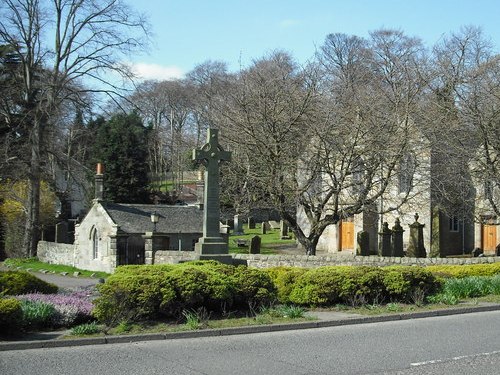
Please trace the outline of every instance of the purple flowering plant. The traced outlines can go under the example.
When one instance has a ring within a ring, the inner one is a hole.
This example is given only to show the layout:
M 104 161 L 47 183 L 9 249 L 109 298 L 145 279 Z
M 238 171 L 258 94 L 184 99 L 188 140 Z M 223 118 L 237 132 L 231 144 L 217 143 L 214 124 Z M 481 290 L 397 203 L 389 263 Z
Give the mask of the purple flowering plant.
M 92 319 L 92 314 L 93 305 L 92 301 L 94 297 L 93 293 L 89 288 L 69 291 L 58 294 L 44 294 L 36 293 L 20 295 L 16 296 L 17 299 L 21 301 L 43 302 L 53 305 L 56 311 L 53 320 L 54 326 L 69 327 L 88 321 Z

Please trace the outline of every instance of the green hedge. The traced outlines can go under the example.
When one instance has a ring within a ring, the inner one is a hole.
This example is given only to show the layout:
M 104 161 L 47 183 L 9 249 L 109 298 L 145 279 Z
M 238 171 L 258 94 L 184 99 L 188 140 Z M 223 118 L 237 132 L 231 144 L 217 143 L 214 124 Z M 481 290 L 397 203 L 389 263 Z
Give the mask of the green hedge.
M 263 270 L 241 266 L 234 267 L 211 261 L 196 261 L 178 265 L 138 266 L 119 267 L 114 275 L 110 276 L 99 288 L 101 296 L 95 301 L 94 314 L 100 321 L 112 326 L 124 320 L 132 321 L 156 318 L 161 316 L 181 318 L 184 310 L 194 310 L 203 307 L 209 311 L 219 313 L 231 310 L 242 311 L 277 302 L 309 306 L 325 306 L 339 304 L 357 305 L 367 303 L 398 302 L 410 302 L 423 301 L 426 295 L 436 292 L 440 286 L 440 278 L 436 277 L 425 268 L 410 266 L 379 267 L 359 266 L 333 266 L 310 269 L 287 267 L 277 267 Z
M 10 333 L 14 332 L 21 327 L 23 320 L 23 313 L 22 311 L 21 302 L 14 298 L 0 298 L 0 333 Z
M 56 285 L 46 282 L 27 272 L 21 271 L 0 271 L 0 295 L 16 295 L 32 293 L 52 294 L 57 293 L 58 289 Z
M 94 316 L 108 325 L 114 325 L 124 320 L 132 321 L 150 319 L 162 316 L 181 318 L 183 310 L 196 309 L 203 307 L 212 312 L 221 313 L 231 308 L 246 309 L 272 302 L 276 299 L 276 289 L 269 275 L 263 271 L 240 266 L 236 267 L 221 264 L 214 261 L 196 261 L 177 265 L 139 266 L 119 267 L 115 273 L 107 279 L 105 283 L 99 286 L 100 297 L 95 300 Z
M 277 289 L 277 296 L 280 303 L 285 304 L 290 304 L 290 294 L 292 291 L 296 281 L 300 276 L 307 272 L 306 268 L 293 267 L 287 266 L 279 266 L 266 269 L 265 270 L 271 278 L 273 282 Z
M 297 278 L 289 295 L 290 301 L 296 304 L 311 306 L 323 306 L 339 304 L 357 305 L 367 303 L 380 303 L 385 301 L 414 302 L 417 297 L 420 301 L 427 295 L 436 292 L 440 286 L 440 281 L 428 271 L 419 267 L 407 267 L 399 266 L 382 268 L 365 266 L 356 267 L 352 266 L 328 266 L 309 270 Z
M 493 276 L 500 273 L 500 262 L 498 263 L 485 264 L 463 265 L 441 265 L 427 266 L 426 269 L 430 271 L 434 275 L 446 278 L 462 278 L 472 276 Z

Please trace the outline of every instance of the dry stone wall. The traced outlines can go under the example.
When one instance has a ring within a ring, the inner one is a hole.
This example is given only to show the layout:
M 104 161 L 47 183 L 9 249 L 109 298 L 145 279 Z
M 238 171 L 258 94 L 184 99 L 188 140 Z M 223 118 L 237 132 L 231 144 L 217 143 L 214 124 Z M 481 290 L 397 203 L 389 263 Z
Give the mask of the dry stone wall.
M 67 244 L 44 241 L 39 241 L 37 249 L 37 256 L 41 262 L 45 262 L 51 264 L 57 264 L 64 265 L 75 266 L 75 245 L 71 244 Z

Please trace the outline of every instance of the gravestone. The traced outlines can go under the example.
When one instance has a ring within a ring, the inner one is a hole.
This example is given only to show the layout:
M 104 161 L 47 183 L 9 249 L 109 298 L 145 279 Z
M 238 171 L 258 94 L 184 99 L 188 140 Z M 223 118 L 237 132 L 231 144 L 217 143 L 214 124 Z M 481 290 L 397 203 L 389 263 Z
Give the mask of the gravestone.
M 426 251 L 424 246 L 423 233 L 423 229 L 425 226 L 425 224 L 420 224 L 418 221 L 419 216 L 417 212 L 415 215 L 415 222 L 410 225 L 410 241 L 408 246 L 407 255 L 409 257 L 422 258 L 426 258 Z
M 290 237 L 288 233 L 288 227 L 287 223 L 283 220 L 281 220 L 280 225 L 280 239 L 283 240 L 290 239 Z
M 359 231 L 357 234 L 357 244 L 356 255 L 364 256 L 368 256 L 370 255 L 369 232 L 365 231 Z
M 260 252 L 261 238 L 258 236 L 253 236 L 251 239 L 250 248 L 249 250 L 250 254 L 260 254 Z
M 277 230 L 275 229 L 279 230 L 280 228 L 280 223 L 279 223 L 276 221 L 268 221 L 268 222 L 270 229 Z
M 240 215 L 236 214 L 238 215 L 234 215 L 234 234 L 235 234 L 239 235 L 244 234 L 243 229 L 243 224 Z
M 266 234 L 267 232 L 267 224 L 266 222 L 262 222 L 261 227 L 261 234 Z
M 392 228 L 392 242 L 393 256 L 396 257 L 404 257 L 403 244 L 403 233 L 404 231 L 400 224 L 400 219 L 396 217 L 395 224 Z
M 379 232 L 380 240 L 380 245 L 379 249 L 380 255 L 384 257 L 388 257 L 392 256 L 391 241 L 392 232 L 389 228 L 387 222 L 383 222 L 383 227 L 381 232 Z
M 255 220 L 251 217 L 249 217 L 248 220 L 248 229 L 255 229 Z
M 219 221 L 220 217 L 219 182 L 219 163 L 223 161 L 230 161 L 231 157 L 231 153 L 223 150 L 218 141 L 218 129 L 209 128 L 207 132 L 207 143 L 200 149 L 193 150 L 193 160 L 203 163 L 205 167 L 204 204 L 203 227 L 203 235 L 195 245 L 195 250 L 199 259 L 215 259 L 224 262 L 232 262 L 232 257 L 228 255 L 228 244 L 220 235 Z

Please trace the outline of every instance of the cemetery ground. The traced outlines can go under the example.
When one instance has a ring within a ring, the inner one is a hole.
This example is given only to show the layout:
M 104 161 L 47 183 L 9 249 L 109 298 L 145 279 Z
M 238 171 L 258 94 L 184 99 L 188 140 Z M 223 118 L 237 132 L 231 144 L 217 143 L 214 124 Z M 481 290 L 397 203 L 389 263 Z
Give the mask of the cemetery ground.
M 371 298 L 367 295 L 353 293 L 336 303 L 306 304 L 297 305 L 292 303 L 270 302 L 249 306 L 241 311 L 231 310 L 216 313 L 210 312 L 202 306 L 194 304 L 189 308 L 185 308 L 176 319 L 143 319 L 135 320 L 132 315 L 122 315 L 120 319 L 111 323 L 97 322 L 91 311 L 93 306 L 88 303 L 97 296 L 95 279 L 77 277 L 83 280 L 92 280 L 92 284 L 85 288 L 60 288 L 56 295 L 49 294 L 44 298 L 45 304 L 60 303 L 60 299 L 69 298 L 76 306 L 75 299 L 82 298 L 79 308 L 85 310 L 87 315 L 78 321 L 69 307 L 57 306 L 55 311 L 59 318 L 69 311 L 69 317 L 63 317 L 69 324 L 55 327 L 51 324 L 53 317 L 43 324 L 41 315 L 49 315 L 53 309 L 33 309 L 29 318 L 21 317 L 29 323 L 20 329 L 5 336 L 0 333 L 0 341 L 7 342 L 54 339 L 63 340 L 87 337 L 107 337 L 129 335 L 170 334 L 188 332 L 198 332 L 201 336 L 215 331 L 219 334 L 226 329 L 241 329 L 240 333 L 252 333 L 252 327 L 257 330 L 271 325 L 277 329 L 312 328 L 316 326 L 335 325 L 387 320 L 394 320 L 496 309 L 500 308 L 500 266 L 493 264 L 475 266 L 457 266 L 439 267 L 432 272 L 446 277 L 439 289 L 425 297 L 416 287 L 408 298 L 387 300 L 383 296 Z M 325 277 L 324 270 L 312 270 L 311 280 L 316 280 L 322 289 L 332 287 L 330 281 L 326 280 L 326 284 L 321 285 L 322 272 Z M 339 273 L 336 267 L 328 267 L 335 272 L 326 274 L 330 280 L 342 275 L 353 281 L 352 277 L 344 273 L 345 268 Z M 52 275 L 54 281 L 75 278 L 76 273 Z M 251 276 L 260 275 L 260 271 L 255 270 L 244 276 L 252 285 Z M 55 265 L 44 265 L 49 274 L 31 272 L 41 277 L 50 276 L 50 269 Z M 357 285 L 352 291 L 363 289 L 367 285 Z M 6 322 L 0 310 L 0 326 Z M 0 275 L 7 270 L 5 266 L 0 264 Z M 134 277 L 138 277 L 146 268 L 142 267 Z M 0 294 L 4 294 L 3 299 L 9 299 L 4 288 Z M 363 272 L 370 273 L 374 270 L 364 267 Z M 409 267 L 400 267 L 400 271 L 407 272 Z M 12 260 L 7 260 L 7 264 L 17 264 Z M 34 297 L 17 297 L 24 300 Z M 399 275 L 397 270 L 391 277 Z M 42 300 L 38 296 L 33 302 Z M 181 272 L 182 277 L 190 275 Z M 275 283 L 280 284 L 279 280 L 275 278 Z M 357 277 L 364 277 L 359 272 Z M 0 332 L 4 333 L 5 325 Z
M 261 254 L 280 254 L 284 253 L 303 254 L 302 250 L 298 248 L 294 239 L 280 239 L 280 231 L 276 229 L 267 230 L 265 234 L 262 234 L 261 224 L 257 224 L 255 229 L 248 229 L 248 227 L 245 223 L 243 226 L 243 234 L 235 234 L 231 231 L 229 238 L 229 252 L 235 254 L 245 254 L 249 253 L 249 246 L 252 237 L 259 236 L 261 240 L 260 251 Z M 241 240 L 240 244 L 244 246 L 238 246 L 238 240 Z

